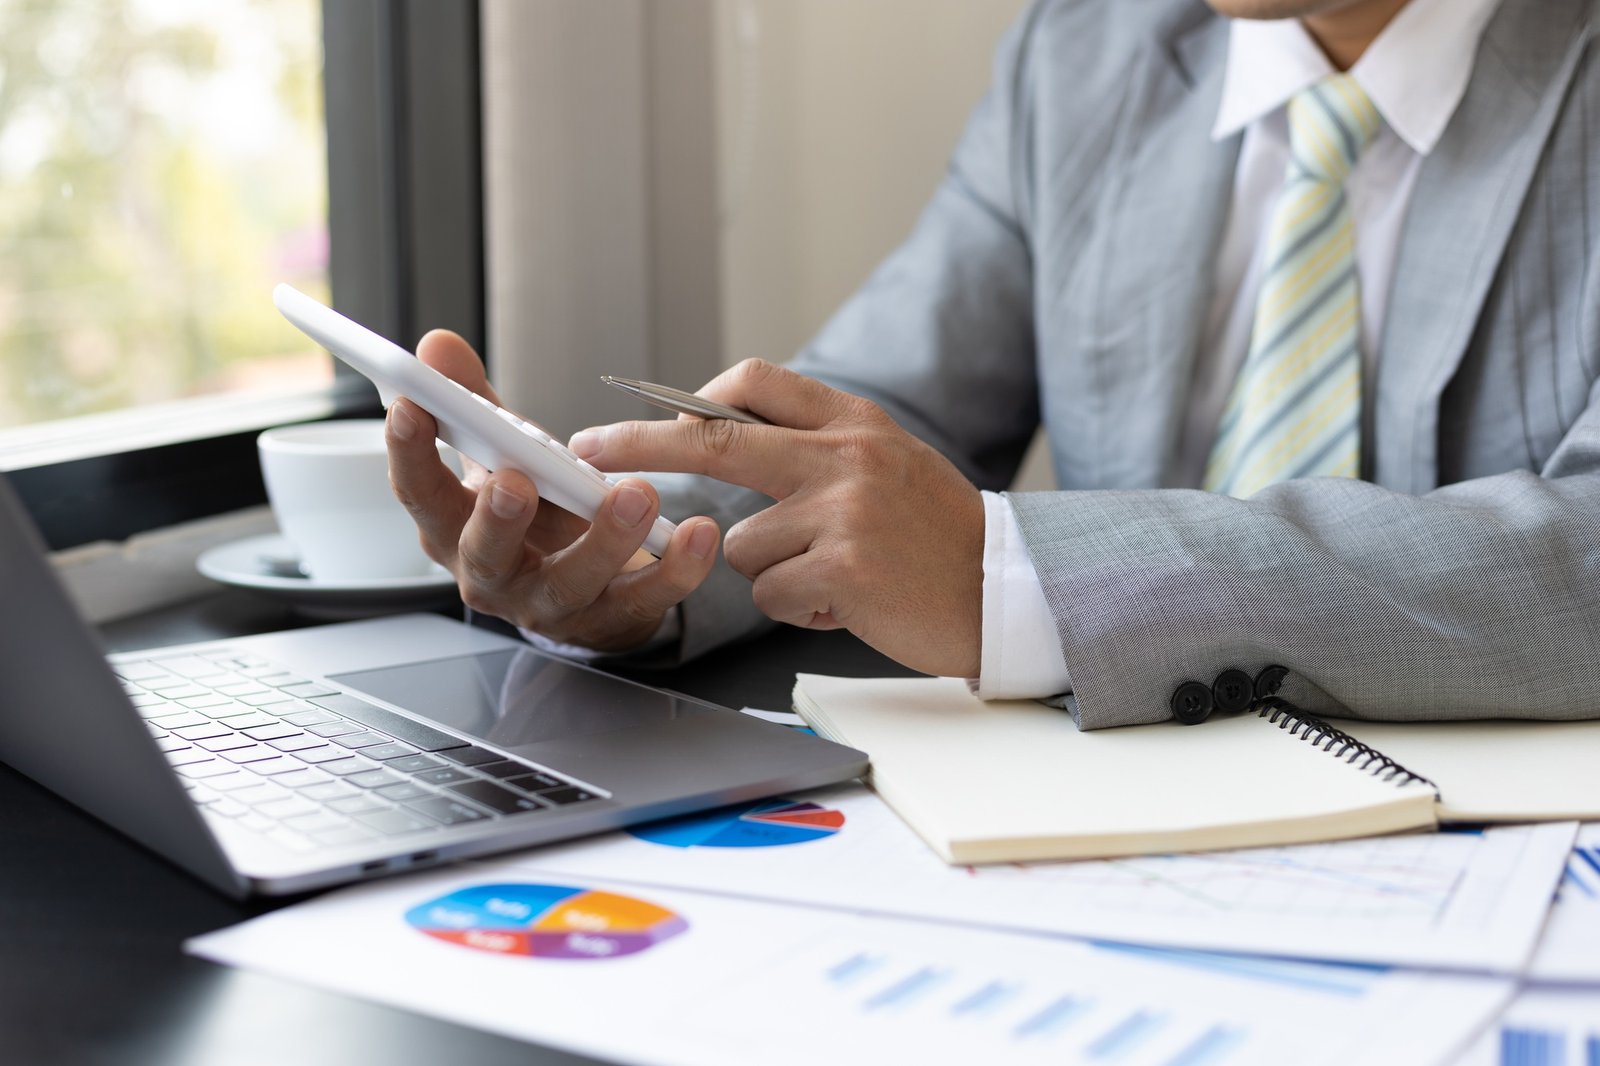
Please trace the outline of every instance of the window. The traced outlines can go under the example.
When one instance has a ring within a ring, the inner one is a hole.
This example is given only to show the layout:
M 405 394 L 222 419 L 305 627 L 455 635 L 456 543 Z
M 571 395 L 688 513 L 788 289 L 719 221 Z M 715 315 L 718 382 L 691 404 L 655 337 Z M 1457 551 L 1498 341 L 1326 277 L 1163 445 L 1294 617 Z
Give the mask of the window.
M 0 431 L 64 421 L 53 436 L 118 425 L 105 415 L 157 404 L 181 420 L 184 399 L 230 395 L 248 401 L 324 391 L 334 382 L 331 363 L 278 318 L 264 294 L 281 278 L 327 298 L 327 173 L 321 87 L 320 18 L 316 0 L 71 0 L 12 4 L 0 9 L 0 305 L 6 309 L 0 324 Z
M 409 0 L 17 0 L 0 6 L 0 470 L 7 470 L 54 548 L 106 539 L 262 501 L 253 441 L 259 428 L 284 422 L 377 411 L 371 387 L 304 340 L 272 307 L 269 290 L 280 279 L 292 282 L 402 343 L 413 344 L 422 325 L 449 325 L 478 343 L 482 334 L 482 277 L 476 4 Z

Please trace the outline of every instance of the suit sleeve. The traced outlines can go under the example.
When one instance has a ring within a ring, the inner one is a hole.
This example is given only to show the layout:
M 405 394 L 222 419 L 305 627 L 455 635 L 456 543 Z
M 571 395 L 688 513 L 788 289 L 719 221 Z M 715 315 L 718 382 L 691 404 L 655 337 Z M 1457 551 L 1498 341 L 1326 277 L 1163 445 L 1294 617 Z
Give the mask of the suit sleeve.
M 1054 618 L 1075 689 L 1066 702 L 1084 729 L 1166 720 L 1173 690 L 1186 679 L 1210 685 L 1218 671 L 1233 666 L 1252 674 L 1271 664 L 1291 671 L 1279 695 L 1309 712 L 1333 716 L 1393 720 L 1512 718 L 1575 719 L 1600 716 L 1600 405 L 1600 382 L 1593 384 L 1588 406 L 1542 469 L 1462 481 L 1417 497 L 1349 479 L 1285 481 L 1244 500 L 1191 491 L 1107 491 L 1010 495 Z

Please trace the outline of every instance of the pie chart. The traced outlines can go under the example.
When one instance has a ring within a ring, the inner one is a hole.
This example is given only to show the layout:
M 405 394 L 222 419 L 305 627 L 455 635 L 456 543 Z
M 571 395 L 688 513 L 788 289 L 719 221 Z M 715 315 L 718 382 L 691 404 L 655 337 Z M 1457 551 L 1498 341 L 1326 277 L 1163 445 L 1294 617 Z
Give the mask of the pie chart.
M 404 917 L 408 924 L 429 936 L 463 947 L 497 954 L 573 960 L 615 958 L 642 952 L 687 930 L 687 922 L 674 912 L 642 900 L 606 892 L 558 885 L 513 883 L 479 885 L 460 889 L 410 909 Z
M 843 827 L 846 818 L 842 812 L 810 802 L 779 799 L 735 806 L 630 828 L 631 834 L 653 843 L 682 848 L 698 847 L 741 848 L 793 845 L 832 836 Z

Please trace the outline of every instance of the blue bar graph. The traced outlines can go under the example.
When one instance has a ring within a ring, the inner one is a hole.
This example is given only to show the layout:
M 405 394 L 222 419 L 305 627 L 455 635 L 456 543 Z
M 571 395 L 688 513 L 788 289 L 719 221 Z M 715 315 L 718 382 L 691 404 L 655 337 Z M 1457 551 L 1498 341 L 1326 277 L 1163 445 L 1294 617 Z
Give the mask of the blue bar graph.
M 1051 1034 L 1058 1031 L 1068 1024 L 1088 1007 L 1088 1001 L 1063 996 L 1018 1025 L 1014 1031 L 1014 1036 L 1019 1039 L 1026 1039 Z
M 1600 1066 L 1600 1035 L 1591 1035 L 1586 1042 L 1585 1060 L 1586 1066 Z
M 1501 1066 L 1565 1066 L 1565 1037 L 1563 1033 L 1549 1031 L 1506 1027 L 1501 1030 Z
M 987 1012 L 1011 999 L 1019 987 L 999 981 L 992 981 L 957 1002 L 951 1009 L 954 1016 L 961 1016 Z
M 828 979 L 837 984 L 846 984 L 858 978 L 863 974 L 877 967 L 881 961 L 880 957 L 859 953 L 837 964 L 827 971 Z
M 1217 1026 L 1210 1029 L 1168 1061 L 1167 1066 L 1205 1066 L 1218 1061 L 1234 1049 L 1245 1037 L 1245 1030 Z
M 1087 1049 L 1088 1056 L 1096 1059 L 1117 1057 L 1129 1051 L 1162 1027 L 1166 1022 L 1165 1016 L 1141 1010 L 1130 1015 L 1096 1040 Z
M 875 1010 L 902 1005 L 942 981 L 946 975 L 942 972 L 928 967 L 924 967 L 871 996 L 864 1005 L 867 1010 Z

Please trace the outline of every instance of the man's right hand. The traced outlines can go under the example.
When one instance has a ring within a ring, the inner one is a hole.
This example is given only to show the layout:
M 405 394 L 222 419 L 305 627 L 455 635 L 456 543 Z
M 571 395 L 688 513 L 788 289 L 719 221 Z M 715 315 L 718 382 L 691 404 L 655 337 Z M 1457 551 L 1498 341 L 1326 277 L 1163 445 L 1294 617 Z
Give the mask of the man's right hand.
M 467 459 L 468 476 L 462 481 L 440 460 L 435 444 L 436 424 L 428 412 L 401 398 L 389 408 L 387 432 L 391 481 L 395 494 L 416 522 L 423 551 L 454 574 L 466 605 L 561 642 L 616 652 L 641 645 L 657 632 L 665 614 L 705 580 L 714 561 L 720 531 L 711 519 L 699 516 L 680 523 L 663 557 L 657 561 L 640 549 L 660 508 L 657 494 L 649 482 L 629 477 L 612 489 L 592 523 L 539 498 L 532 480 L 512 470 L 489 473 Z M 418 345 L 417 358 L 466 387 L 498 403 L 475 351 L 455 333 L 436 329 Z

